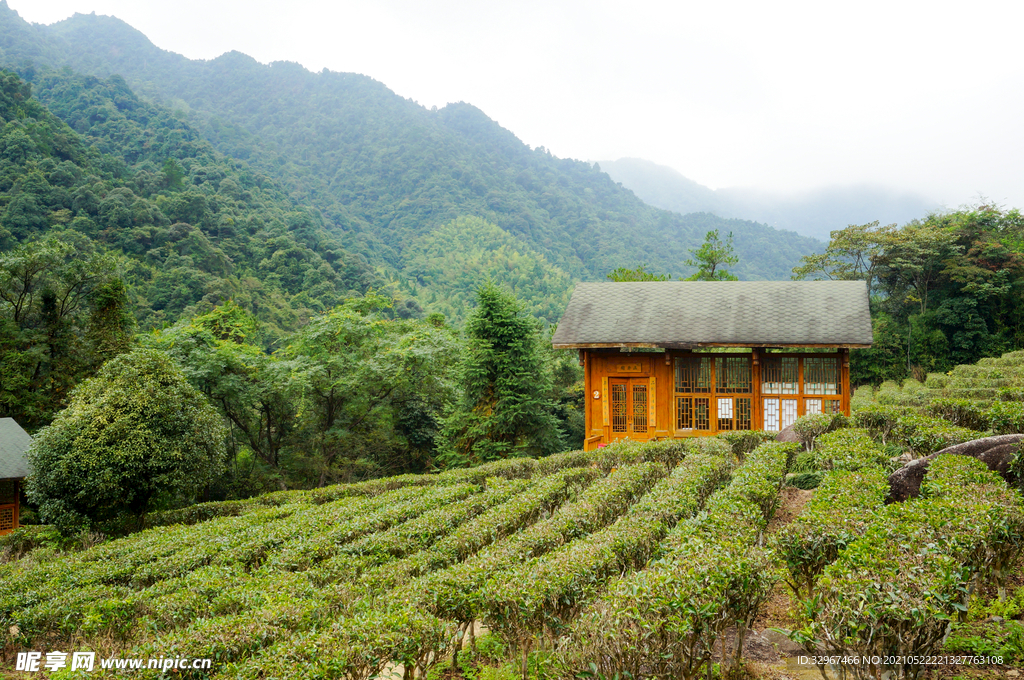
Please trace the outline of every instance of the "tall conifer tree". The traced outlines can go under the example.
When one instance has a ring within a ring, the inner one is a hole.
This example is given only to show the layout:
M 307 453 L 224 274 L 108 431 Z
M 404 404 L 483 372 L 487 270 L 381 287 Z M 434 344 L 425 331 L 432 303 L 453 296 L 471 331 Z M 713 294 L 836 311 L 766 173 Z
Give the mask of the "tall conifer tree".
M 522 305 L 514 296 L 489 282 L 479 290 L 477 296 L 478 305 L 467 324 L 467 351 L 463 365 L 464 394 L 456 409 L 447 419 L 442 434 L 442 462 L 449 467 L 485 462 L 508 457 L 545 455 L 560 450 L 564 444 L 554 412 L 555 405 L 551 399 L 551 376 L 543 361 L 540 349 L 541 335 L 538 321 L 524 314 Z

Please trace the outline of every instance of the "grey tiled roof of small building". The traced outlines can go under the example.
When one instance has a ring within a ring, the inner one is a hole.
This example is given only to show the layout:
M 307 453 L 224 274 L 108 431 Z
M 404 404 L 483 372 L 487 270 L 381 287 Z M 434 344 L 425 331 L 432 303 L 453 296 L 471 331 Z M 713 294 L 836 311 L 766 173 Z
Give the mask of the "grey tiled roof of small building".
M 25 454 L 32 442 L 32 437 L 11 418 L 0 418 L 0 479 L 15 478 L 23 478 L 31 475 L 31 469 Z
M 719 344 L 743 346 L 869 346 L 873 340 L 866 283 L 862 281 L 755 281 L 705 282 L 667 281 L 663 282 L 610 282 L 578 284 L 552 339 L 556 347 L 639 345 L 685 348 Z

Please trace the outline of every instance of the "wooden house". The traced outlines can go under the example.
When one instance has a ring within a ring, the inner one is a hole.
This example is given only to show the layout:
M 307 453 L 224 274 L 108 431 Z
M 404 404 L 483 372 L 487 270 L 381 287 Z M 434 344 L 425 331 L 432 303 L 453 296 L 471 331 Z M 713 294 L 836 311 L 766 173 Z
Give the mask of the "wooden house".
M 578 349 L 585 376 L 587 450 L 627 437 L 640 440 L 712 435 L 723 431 L 757 429 L 780 431 L 804 414 L 828 412 L 850 413 L 849 350 L 872 346 L 872 331 L 866 283 L 859 281 L 707 282 L 668 281 L 664 282 L 579 283 L 553 336 L 553 347 Z
M 8 534 L 19 527 L 20 501 L 21 482 L 30 474 L 30 467 L 25 454 L 32 442 L 31 437 L 11 418 L 0 418 L 0 535 Z

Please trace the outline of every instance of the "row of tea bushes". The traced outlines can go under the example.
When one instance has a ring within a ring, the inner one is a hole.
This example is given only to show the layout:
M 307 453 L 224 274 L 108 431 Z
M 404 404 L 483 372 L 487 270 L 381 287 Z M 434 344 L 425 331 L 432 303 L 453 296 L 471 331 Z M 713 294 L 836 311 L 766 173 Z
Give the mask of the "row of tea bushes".
M 945 419 L 955 425 L 981 431 L 988 430 L 997 435 L 1024 432 L 1024 404 L 1017 400 L 998 400 L 986 407 L 978 402 L 966 399 L 946 398 L 933 399 L 927 408 L 927 412 L 931 415 Z
M 681 519 L 692 516 L 700 510 L 708 496 L 727 476 L 730 464 L 721 456 L 694 454 L 683 460 L 669 477 L 659 482 L 622 517 L 607 528 L 579 539 L 553 551 L 492 575 L 476 595 L 479 599 L 485 625 L 517 649 L 528 651 L 538 634 L 547 629 L 553 639 L 575 615 L 581 604 L 591 599 L 613 575 L 633 570 L 645 564 L 667 531 Z
M 244 568 L 256 550 L 264 551 L 268 541 L 282 541 L 282 536 L 309 535 L 319 531 L 342 532 L 346 540 L 385 529 L 439 507 L 443 507 L 476 494 L 480 489 L 472 483 L 428 489 L 403 489 L 374 499 L 354 502 L 346 499 L 334 504 L 316 507 L 294 504 L 193 526 L 155 529 L 94 548 L 68 560 L 45 564 L 0 583 L 0 622 L 9 622 L 0 632 L 0 639 L 16 627 L 19 641 L 26 643 L 47 633 L 69 634 L 88 617 L 92 602 L 113 598 L 125 599 L 128 589 L 146 588 L 166 579 L 174 579 L 209 564 Z M 133 602 L 143 602 L 149 596 L 130 597 Z
M 471 483 L 481 485 L 490 477 L 500 477 L 508 479 L 529 478 L 537 472 L 538 462 L 531 458 L 514 458 L 494 462 L 471 468 L 453 470 L 438 474 L 409 474 L 354 483 L 340 484 L 309 490 L 278 491 L 248 499 L 210 502 L 152 514 L 146 520 L 151 527 L 181 524 L 189 525 L 207 521 L 214 518 L 238 516 L 264 508 L 300 503 L 315 505 L 330 503 L 347 498 L 372 497 L 402 488 Z M 567 452 L 571 454 L 584 452 Z
M 524 523 L 555 507 L 571 494 L 584 487 L 601 474 L 597 469 L 569 469 L 535 480 L 489 480 L 489 490 L 446 508 L 452 515 L 458 516 L 471 507 L 489 509 L 465 523 L 446 521 L 440 508 L 415 518 L 388 531 L 368 536 L 390 536 L 383 545 L 397 548 L 392 531 L 398 528 L 409 541 L 408 552 L 417 544 L 434 543 L 403 560 L 391 561 L 395 557 L 390 550 L 369 550 L 367 555 L 339 555 L 328 569 L 323 565 L 301 573 L 273 571 L 247 576 L 221 593 L 219 597 L 248 598 L 244 605 L 231 612 L 210 608 L 205 610 L 190 603 L 201 616 L 197 622 L 187 628 L 170 631 L 133 652 L 143 656 L 162 650 L 172 650 L 175 655 L 216 658 L 220 663 L 239 662 L 281 639 L 294 636 L 311 627 L 325 627 L 344 612 L 354 592 L 377 585 L 366 574 L 401 572 L 391 567 L 414 565 L 429 569 L 433 563 L 455 558 L 472 542 L 482 543 L 518 528 L 515 517 Z M 338 561 L 346 558 L 351 571 L 344 570 Z M 364 553 L 369 544 L 364 543 L 357 553 Z M 273 591 L 276 597 L 268 598 L 262 594 Z M 361 568 L 369 571 L 360 578 Z
M 854 413 L 855 424 L 859 427 L 868 429 L 872 437 L 884 444 L 894 444 L 918 457 L 924 456 L 950 446 L 983 437 L 985 433 L 957 426 L 942 418 L 923 415 L 913 408 L 900 406 L 873 404 L 861 408 Z
M 858 677 L 874 677 L 890 671 L 896 677 L 916 677 L 922 668 L 919 661 L 938 652 L 949 621 L 966 610 L 966 597 L 972 579 L 999 580 L 1003 568 L 1015 555 L 1024 536 L 1024 512 L 1019 497 L 979 461 L 967 457 L 945 455 L 933 460 L 926 477 L 925 496 L 910 501 L 886 506 L 858 540 L 853 541 L 822 574 L 816 583 L 815 594 L 801 603 L 809 622 L 795 634 L 795 638 L 832 654 L 880 659 L 881 663 L 846 668 Z M 897 660 L 887 665 L 885 659 Z
M 239 516 L 262 508 L 298 503 L 318 505 L 352 497 L 374 497 L 400 488 L 471 483 L 482 485 L 489 476 L 512 479 L 551 474 L 566 467 L 587 467 L 595 465 L 607 472 L 614 467 L 632 463 L 659 460 L 670 465 L 677 464 L 688 451 L 708 447 L 718 451 L 722 442 L 701 439 L 652 442 L 625 440 L 594 451 L 571 450 L 539 459 L 515 458 L 497 461 L 470 468 L 451 470 L 438 474 L 410 474 L 346 484 L 339 484 L 311 490 L 278 491 L 249 499 L 209 502 L 153 514 L 146 520 L 151 527 L 181 524 L 194 524 L 219 517 Z M 761 432 L 729 433 L 730 445 L 739 434 L 752 441 L 762 440 Z
M 814 582 L 823 570 L 837 558 L 840 551 L 862 535 L 883 505 L 889 490 L 888 475 L 878 466 L 858 465 L 856 472 L 841 468 L 825 474 L 814 495 L 797 518 L 776 535 L 774 545 L 777 554 L 785 565 L 789 574 L 788 583 L 798 597 L 813 596 Z
M 491 575 L 553 550 L 576 539 L 600 530 L 614 521 L 668 473 L 662 463 L 649 462 L 619 468 L 587 489 L 579 499 L 562 507 L 554 515 L 501 542 L 492 545 L 465 561 L 417 580 L 397 594 L 402 598 L 408 598 L 442 618 L 455 620 L 462 624 L 477 620 L 482 614 L 478 593 Z
M 265 647 L 277 644 L 288 648 L 291 639 L 304 639 L 300 632 L 310 627 L 338 629 L 339 621 L 349 621 L 355 629 L 364 630 L 361 625 L 368 617 L 396 621 L 416 620 L 422 622 L 425 617 L 395 611 L 388 593 L 365 589 L 373 584 L 371 580 L 337 584 L 330 577 L 341 574 L 337 564 L 327 575 L 320 567 L 301 573 L 318 587 L 312 594 L 290 593 L 291 597 L 266 602 L 260 607 L 249 611 L 201 619 L 186 628 L 171 631 L 134 651 L 140 656 L 160 650 L 171 650 L 175 655 L 216 659 L 221 663 L 237 663 L 245 669 L 253 665 L 245 662 L 246 657 L 257 656 L 252 662 L 258 667 L 260 660 L 274 656 L 276 651 L 262 653 Z M 579 469 L 569 468 L 534 483 L 539 486 L 562 486 L 562 495 L 584 486 L 601 472 L 593 468 Z M 491 522 L 477 527 L 482 533 L 475 534 L 475 540 L 485 543 L 487 530 L 513 531 L 511 524 L 499 522 L 497 514 L 490 514 Z M 634 474 L 638 466 L 629 466 L 612 476 L 636 483 L 646 476 Z M 242 582 L 235 590 L 250 591 L 252 586 L 263 590 L 269 585 L 253 579 L 251 587 Z M 538 516 L 537 507 L 529 507 L 521 516 L 525 519 Z M 344 615 L 353 608 L 358 610 L 358 615 L 350 617 Z M 664 468 L 658 464 L 646 464 L 654 471 Z M 384 633 L 376 639 L 393 640 Z M 505 511 L 504 506 L 498 505 L 493 511 Z M 282 565 L 274 561 L 269 566 L 276 568 Z M 366 563 L 355 567 L 366 568 L 373 565 Z M 347 574 L 344 581 L 356 577 L 352 574 Z M 346 650 L 343 654 L 353 654 L 354 650 Z M 515 497 L 506 502 L 517 503 Z M 415 554 L 408 561 L 417 561 Z
M 822 435 L 818 440 L 813 456 L 817 468 L 824 471 L 852 471 L 874 467 L 885 469 L 894 467 L 883 447 L 870 437 L 868 430 L 856 428 L 845 428 Z
M 428 658 L 437 659 L 465 627 L 464 622 L 476 619 L 477 600 L 473 595 L 492 570 L 508 568 L 528 558 L 608 525 L 668 473 L 662 463 L 642 463 L 621 468 L 588 486 L 577 499 L 560 507 L 552 516 L 487 547 L 462 562 L 409 581 L 390 591 L 372 587 L 364 590 L 358 586 L 337 620 L 306 636 L 292 636 L 224 670 L 218 678 L 270 678 L 282 669 L 280 658 L 293 660 L 286 677 L 305 678 L 338 677 L 339 668 L 347 678 L 366 679 L 393 662 L 410 668 L 425 666 Z M 365 627 L 368 620 L 375 624 L 372 630 Z
M 541 479 L 530 489 L 475 519 L 427 548 L 404 559 L 368 570 L 359 576 L 358 581 L 340 598 L 349 602 L 376 592 L 386 592 L 417 577 L 462 561 L 489 545 L 505 538 L 555 511 L 563 502 L 579 493 L 603 474 L 597 468 L 565 468 L 558 472 Z M 337 568 L 332 564 L 325 563 L 318 570 L 318 578 L 324 583 L 338 583 L 351 576 L 353 572 L 342 573 L 347 567 L 343 564 Z
M 646 568 L 612 583 L 606 594 L 580 614 L 558 654 L 562 675 L 571 677 L 588 668 L 604 677 L 665 677 L 696 678 L 710 662 L 712 650 L 723 630 L 731 624 L 744 631 L 778 579 L 770 553 L 756 546 L 775 507 L 794 445 L 768 443 L 755 448 L 733 477 L 729 486 L 710 497 L 706 513 L 678 525 L 665 540 L 665 555 Z M 741 632 L 737 653 L 743 648 Z

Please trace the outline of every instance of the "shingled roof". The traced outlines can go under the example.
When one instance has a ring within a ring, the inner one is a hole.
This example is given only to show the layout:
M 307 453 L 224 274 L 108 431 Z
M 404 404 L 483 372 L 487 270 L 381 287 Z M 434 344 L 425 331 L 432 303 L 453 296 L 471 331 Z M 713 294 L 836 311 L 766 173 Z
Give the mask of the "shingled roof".
M 31 436 L 20 427 L 13 418 L 0 418 L 0 479 L 17 478 L 23 478 L 30 475 L 31 469 L 25 454 L 32 442 Z
M 862 281 L 746 281 L 713 282 L 666 281 L 662 282 L 610 282 L 578 284 L 552 339 L 555 348 L 630 347 L 693 348 L 707 346 L 775 347 L 827 346 L 832 347 L 868 347 L 873 342 L 866 283 Z

